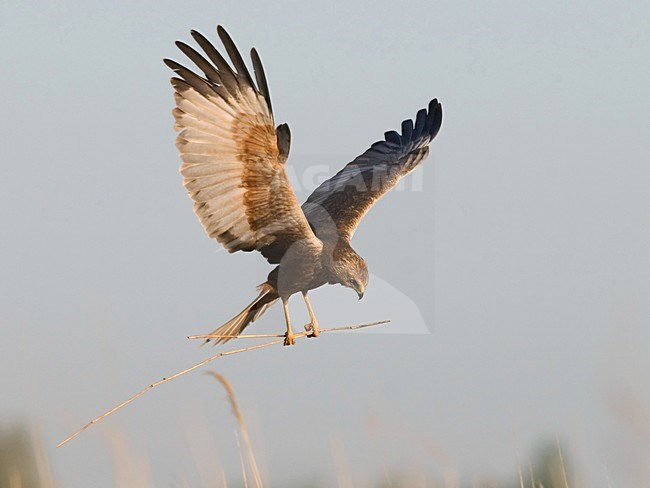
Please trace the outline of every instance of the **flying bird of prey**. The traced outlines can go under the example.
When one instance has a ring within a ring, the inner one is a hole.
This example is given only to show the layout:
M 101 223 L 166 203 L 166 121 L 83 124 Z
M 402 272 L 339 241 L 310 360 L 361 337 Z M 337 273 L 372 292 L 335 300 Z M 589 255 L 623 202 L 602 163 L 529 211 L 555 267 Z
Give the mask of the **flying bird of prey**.
M 442 107 L 435 98 L 411 120 L 402 121 L 401 132 L 391 131 L 314 191 L 301 208 L 283 168 L 289 155 L 291 135 L 287 124 L 275 125 L 267 80 L 257 50 L 251 49 L 254 80 L 230 36 L 220 25 L 217 30 L 230 62 L 202 35 L 194 30 L 191 34 L 203 53 L 180 41 L 175 44 L 203 72 L 199 74 L 174 61 L 165 58 L 165 62 L 177 75 L 170 80 L 175 92 L 175 128 L 179 133 L 176 142 L 182 161 L 180 171 L 184 179 L 184 185 L 194 202 L 194 210 L 206 232 L 230 251 L 258 251 L 272 264 L 277 265 L 259 287 L 260 293 L 243 311 L 213 332 L 220 344 L 238 335 L 279 298 L 282 302 L 286 324 L 285 345 L 295 344 L 288 306 L 288 298 L 295 293 L 302 293 L 311 321 L 305 327 L 310 336 L 319 336 L 318 324 L 308 297 L 308 292 L 325 284 L 339 284 L 352 289 L 362 298 L 368 281 L 368 265 L 351 247 L 350 241 L 361 219 L 376 201 L 427 157 L 429 144 L 439 131 L 442 121 Z

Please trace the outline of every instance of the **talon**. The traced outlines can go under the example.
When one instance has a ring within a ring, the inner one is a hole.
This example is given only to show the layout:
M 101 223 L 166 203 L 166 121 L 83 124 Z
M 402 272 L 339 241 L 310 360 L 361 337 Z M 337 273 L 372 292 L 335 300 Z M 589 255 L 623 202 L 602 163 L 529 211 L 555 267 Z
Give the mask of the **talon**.
M 293 334 L 286 333 L 285 336 L 284 342 L 284 346 L 296 345 L 295 344 L 295 339 Z
M 313 322 L 309 323 L 304 326 L 306 332 L 308 332 L 307 337 L 318 337 L 319 335 L 319 330 L 317 322 Z

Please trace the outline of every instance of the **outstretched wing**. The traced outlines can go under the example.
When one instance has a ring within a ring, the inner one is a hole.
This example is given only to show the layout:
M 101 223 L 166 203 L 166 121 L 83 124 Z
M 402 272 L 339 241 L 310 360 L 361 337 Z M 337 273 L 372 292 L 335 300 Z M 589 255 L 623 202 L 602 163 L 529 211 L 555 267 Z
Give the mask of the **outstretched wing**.
M 442 106 L 435 98 L 429 103 L 429 107 L 418 112 L 414 123 L 410 119 L 402 122 L 402 135 L 395 131 L 385 132 L 385 140 L 376 142 L 365 152 L 348 164 L 338 173 L 315 189 L 302 208 L 317 236 L 322 240 L 350 239 L 364 215 L 378 199 L 396 185 L 398 181 L 427 157 L 429 144 L 439 131 L 442 121 Z
M 217 32 L 232 63 L 232 67 L 209 41 L 195 30 L 192 35 L 207 57 L 180 41 L 175 44 L 204 74 L 199 75 L 174 61 L 166 59 L 165 63 L 178 75 L 170 80 L 175 90 L 176 107 L 173 111 L 176 130 L 180 131 L 176 141 L 183 162 L 180 171 L 184 178 L 184 185 L 194 202 L 194 210 L 208 235 L 223 244 L 229 252 L 258 250 L 272 263 L 278 263 L 288 248 L 297 241 L 305 241 L 316 248 L 322 245 L 311 229 L 297 201 L 284 169 L 284 164 L 289 153 L 290 133 L 286 123 L 275 128 L 267 82 L 260 59 L 254 48 L 251 53 L 257 85 L 253 80 L 240 54 L 226 31 L 219 25 Z

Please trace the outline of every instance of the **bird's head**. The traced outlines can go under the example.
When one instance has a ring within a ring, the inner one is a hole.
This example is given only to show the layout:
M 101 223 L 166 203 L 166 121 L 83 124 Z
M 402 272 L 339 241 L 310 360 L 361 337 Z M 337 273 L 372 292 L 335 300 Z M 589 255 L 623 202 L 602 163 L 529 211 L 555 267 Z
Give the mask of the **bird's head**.
M 364 260 L 350 247 L 346 247 L 335 253 L 334 260 L 334 269 L 336 274 L 337 282 L 346 287 L 353 289 L 357 294 L 360 300 L 363 296 L 369 279 L 368 269 Z

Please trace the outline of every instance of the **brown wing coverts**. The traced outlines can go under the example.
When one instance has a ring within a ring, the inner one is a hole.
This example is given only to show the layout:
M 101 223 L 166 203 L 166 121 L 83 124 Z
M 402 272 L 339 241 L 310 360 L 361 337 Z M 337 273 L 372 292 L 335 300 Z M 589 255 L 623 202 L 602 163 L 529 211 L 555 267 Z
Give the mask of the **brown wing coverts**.
M 205 54 L 180 41 L 176 45 L 202 72 L 201 76 L 176 62 L 166 59 L 165 63 L 178 75 L 170 80 L 175 90 L 176 107 L 173 111 L 176 130 L 180 131 L 176 142 L 182 161 L 180 171 L 184 178 L 184 184 L 195 204 L 194 210 L 208 235 L 219 241 L 230 252 L 259 250 L 271 263 L 278 263 L 288 247 L 299 240 L 309 240 L 316 246 L 320 244 L 312 232 L 300 207 L 284 170 L 284 166 L 289 150 L 290 134 L 287 124 L 275 128 L 266 78 L 257 51 L 251 52 L 257 87 L 233 41 L 222 27 L 218 27 L 217 32 L 232 63 L 232 67 L 209 41 L 198 32 L 192 30 L 192 36 Z
M 412 170 L 427 157 L 430 143 L 439 131 L 442 123 L 442 106 L 435 98 L 429 104 L 428 109 L 422 109 L 418 112 L 414 123 L 410 119 L 402 122 L 402 133 L 391 131 L 385 133 L 385 140 L 374 143 L 370 148 L 347 165 L 338 173 L 320 185 L 310 196 L 302 208 L 317 236 L 322 240 L 350 239 L 355 231 L 362 217 L 378 199 L 396 185 L 401 178 Z

